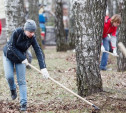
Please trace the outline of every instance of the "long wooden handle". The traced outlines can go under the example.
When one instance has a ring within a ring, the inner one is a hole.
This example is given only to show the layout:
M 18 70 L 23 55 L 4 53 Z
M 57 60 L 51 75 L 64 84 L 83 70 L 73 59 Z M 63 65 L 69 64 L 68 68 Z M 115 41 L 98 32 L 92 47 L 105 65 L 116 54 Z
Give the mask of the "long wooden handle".
M 108 51 L 102 51 L 105 52 L 113 56 L 118 57 L 119 57 L 119 55 L 115 55 L 112 53 Z
M 71 90 L 66 87 L 57 81 L 53 79 L 53 78 L 49 76 L 50 81 L 51 80 L 66 90 L 71 93 L 85 102 L 90 105 L 94 107 L 94 106 L 97 107 L 95 105 L 83 98 L 77 94 L 75 93 Z M 28 65 L 32 67 L 32 68 L 36 70 L 42 74 L 42 72 L 38 69 L 32 65 L 28 63 Z
M 123 54 L 126 58 L 126 49 L 123 43 L 121 42 L 119 42 L 118 45 L 120 50 Z

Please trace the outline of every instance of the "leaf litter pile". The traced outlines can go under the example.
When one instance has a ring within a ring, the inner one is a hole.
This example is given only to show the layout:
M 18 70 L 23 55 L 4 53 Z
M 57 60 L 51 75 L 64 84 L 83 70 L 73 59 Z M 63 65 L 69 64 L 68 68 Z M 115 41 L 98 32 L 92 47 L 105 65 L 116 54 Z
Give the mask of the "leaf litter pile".
M 86 104 L 86 103 L 79 99 L 74 96 L 55 84 L 48 80 L 43 79 L 40 73 L 39 73 L 32 69 L 27 69 L 26 77 L 27 81 L 28 97 L 28 105 L 27 112 L 30 113 L 89 113 L 93 112 L 91 106 Z M 108 66 L 112 68 L 112 71 L 101 71 L 102 80 L 103 84 L 103 92 L 86 97 L 84 98 L 86 99 L 100 108 L 100 113 L 126 113 L 126 72 L 117 72 L 116 69 L 115 65 L 116 59 L 110 56 L 109 60 L 109 64 Z M 76 54 L 71 51 L 67 52 L 61 52 L 60 54 L 55 51 L 55 48 L 53 48 L 49 47 L 45 49 L 46 61 L 46 62 L 50 76 L 62 84 L 76 93 L 77 93 L 76 78 L 76 60 L 75 55 Z M 16 100 L 12 101 L 10 95 L 9 89 L 7 85 L 6 81 L 4 77 L 3 67 L 1 66 L 0 69 L 0 113 L 20 113 L 19 108 L 20 108 L 19 101 L 19 89 L 17 84 L 17 89 L 18 97 Z M 38 63 L 37 65 L 37 60 L 33 60 L 31 64 L 38 68 L 39 68 Z M 2 64 L 2 59 L 0 55 L 0 65 L 3 65 Z

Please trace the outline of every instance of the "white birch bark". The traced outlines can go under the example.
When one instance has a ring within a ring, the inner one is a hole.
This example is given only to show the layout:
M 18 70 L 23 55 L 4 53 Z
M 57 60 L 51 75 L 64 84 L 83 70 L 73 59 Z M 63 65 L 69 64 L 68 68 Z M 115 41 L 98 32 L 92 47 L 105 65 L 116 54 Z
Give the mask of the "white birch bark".
M 73 10 L 75 21 L 74 23 L 75 27 L 76 48 L 77 69 L 77 81 L 78 91 L 79 95 L 84 96 L 90 95 L 94 93 L 102 91 L 102 83 L 99 66 L 100 52 L 101 43 L 102 37 L 103 24 L 106 7 L 106 0 L 74 0 L 73 5 Z
M 23 0 L 4 0 L 5 4 L 6 19 L 6 29 L 7 33 L 6 31 L 7 37 L 7 39 L 9 39 L 13 30 L 18 27 L 23 27 L 23 26 L 25 22 L 25 18 L 24 15 L 25 17 L 24 11 L 24 7 Z
M 119 31 L 119 33 L 118 42 L 122 42 L 126 48 L 126 0 L 121 0 L 121 10 L 122 20 L 121 24 L 119 28 L 120 28 Z M 123 71 L 121 72 L 126 71 L 126 59 L 120 50 L 118 48 L 118 52 L 119 56 L 117 59 L 118 71 Z

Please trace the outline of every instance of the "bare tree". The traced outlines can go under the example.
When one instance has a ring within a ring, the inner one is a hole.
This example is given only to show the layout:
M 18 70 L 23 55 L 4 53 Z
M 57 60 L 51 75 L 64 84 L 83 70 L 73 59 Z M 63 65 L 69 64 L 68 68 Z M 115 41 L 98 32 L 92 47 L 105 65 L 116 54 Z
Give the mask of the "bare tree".
M 126 47 L 126 14 L 125 16 L 126 12 L 126 1 L 124 0 L 123 1 L 121 4 L 122 5 L 121 10 L 122 20 L 121 24 L 120 29 L 118 40 L 118 42 L 122 42 Z M 118 71 L 126 71 L 126 59 L 122 54 L 119 49 L 118 51 L 119 57 L 117 59 Z
M 107 0 L 107 7 L 108 13 L 110 17 L 114 15 L 115 14 L 116 14 L 120 13 L 120 9 L 121 1 L 119 0 Z
M 63 21 L 63 13 L 62 9 L 63 5 L 62 7 L 63 3 L 62 5 L 62 0 L 56 0 L 56 7 L 55 12 L 56 20 L 55 24 L 56 32 L 56 47 L 57 51 L 66 51 L 67 49 L 67 42 L 66 41 L 64 28 Z
M 105 13 L 106 7 L 106 0 L 79 0 L 75 0 L 73 3 L 73 11 L 75 19 L 75 27 L 76 49 L 77 70 L 77 81 L 78 91 L 79 95 L 84 96 L 90 95 L 94 93 L 102 91 L 102 81 L 99 67 L 100 51 L 102 36 L 102 32 L 104 20 Z
M 69 13 L 70 11 L 69 15 L 69 19 L 70 17 L 69 22 L 69 30 L 68 43 L 68 49 L 75 49 L 75 39 L 74 34 L 75 30 L 74 25 L 74 16 L 72 12 L 72 1 L 74 0 L 70 0 L 70 9 Z
M 36 37 L 40 47 L 43 48 L 42 43 L 41 34 L 39 24 L 38 12 L 39 10 L 39 1 L 37 0 L 28 0 L 29 4 L 29 19 L 31 19 L 35 21 L 37 26 L 36 35 Z M 35 57 L 35 54 L 33 50 L 32 53 L 33 57 Z
M 6 31 L 7 39 L 9 39 L 12 32 L 15 28 L 19 27 L 23 27 L 25 22 L 25 18 L 24 15 L 25 17 L 24 10 L 24 5 L 22 0 L 5 0 L 5 5 L 6 9 L 5 7 L 6 11 L 6 25 L 7 33 Z

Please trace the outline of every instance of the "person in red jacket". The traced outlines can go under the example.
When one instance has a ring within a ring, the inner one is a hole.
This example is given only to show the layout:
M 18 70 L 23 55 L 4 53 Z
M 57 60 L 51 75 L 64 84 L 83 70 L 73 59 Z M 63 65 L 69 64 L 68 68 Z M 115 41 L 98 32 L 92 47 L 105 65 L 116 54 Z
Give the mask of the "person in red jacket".
M 114 54 L 117 55 L 116 50 L 116 39 L 117 41 L 116 35 L 117 27 L 120 25 L 121 21 L 121 16 L 118 14 L 116 14 L 114 15 L 110 18 L 107 16 L 105 18 L 103 33 L 103 35 L 102 40 L 103 44 L 101 48 L 101 51 L 103 51 L 102 57 L 101 59 L 100 68 L 101 70 L 105 70 L 107 69 L 106 65 L 107 66 L 108 57 L 108 53 L 103 52 L 105 51 L 105 50 L 108 51 L 110 50 L 110 46 L 109 46 L 111 42 L 111 47 Z
M 0 34 L 1 36 L 2 28 L 1 19 L 0 21 Z

